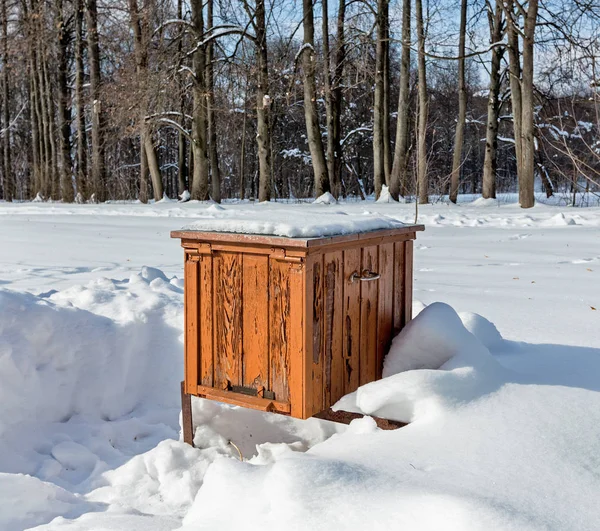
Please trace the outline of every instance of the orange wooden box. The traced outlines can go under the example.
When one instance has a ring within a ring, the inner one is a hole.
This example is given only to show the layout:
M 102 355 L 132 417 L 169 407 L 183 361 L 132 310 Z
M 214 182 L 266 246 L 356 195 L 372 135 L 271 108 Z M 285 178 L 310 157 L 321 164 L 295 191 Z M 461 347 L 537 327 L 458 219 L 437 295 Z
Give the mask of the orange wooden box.
M 192 231 L 173 231 L 170 236 L 180 239 L 184 249 L 185 323 L 185 393 L 246 407 L 285 414 L 304 419 L 326 410 L 344 395 L 371 381 L 381 378 L 383 361 L 392 337 L 411 319 L 413 242 L 422 225 L 347 235 L 307 239 Z

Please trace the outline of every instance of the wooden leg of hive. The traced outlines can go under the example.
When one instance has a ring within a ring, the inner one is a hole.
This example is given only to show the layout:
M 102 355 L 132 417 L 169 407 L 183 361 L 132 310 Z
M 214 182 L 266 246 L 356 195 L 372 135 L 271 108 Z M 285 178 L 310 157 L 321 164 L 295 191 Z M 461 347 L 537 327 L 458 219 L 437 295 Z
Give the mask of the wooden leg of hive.
M 339 423 L 348 424 L 355 419 L 362 418 L 366 415 L 340 410 L 334 411 L 330 408 L 313 416 L 320 419 Z M 383 430 L 394 430 L 406 426 L 406 423 L 372 416 L 373 420 L 374 419 L 378 427 Z
M 181 385 L 182 416 L 183 441 L 194 447 L 193 438 L 193 425 L 191 401 L 191 395 L 186 393 L 185 388 L 184 382 L 182 380 Z

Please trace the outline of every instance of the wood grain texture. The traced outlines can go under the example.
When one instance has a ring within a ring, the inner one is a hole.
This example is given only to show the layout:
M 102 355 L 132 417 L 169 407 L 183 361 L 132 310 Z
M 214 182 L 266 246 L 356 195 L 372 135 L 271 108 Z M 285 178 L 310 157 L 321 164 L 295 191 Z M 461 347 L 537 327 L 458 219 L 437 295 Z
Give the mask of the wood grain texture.
M 214 324 L 215 332 L 215 379 L 214 386 L 218 389 L 226 389 L 231 385 L 241 385 L 242 375 L 241 367 L 242 343 L 242 271 L 241 254 L 219 252 L 213 255 Z
M 360 282 L 360 288 L 361 292 L 360 301 L 360 360 L 359 383 L 361 385 L 375 380 L 377 376 L 377 323 L 378 301 L 378 287 L 379 281 L 372 281 L 368 282 Z M 366 247 L 362 249 L 362 270 L 368 270 L 374 272 L 378 272 L 378 246 Z
M 312 380 L 313 384 L 312 395 L 312 406 L 314 412 L 323 409 L 324 399 L 324 384 L 323 386 L 324 367 L 324 278 L 323 255 L 317 255 L 313 268 L 313 302 L 312 311 L 313 333 L 312 366 Z
M 403 328 L 412 318 L 413 287 L 413 240 L 405 241 L 404 275 L 404 293 L 403 297 L 404 303 L 404 308 L 402 326 Z
M 405 291 L 404 287 L 405 281 L 405 242 L 394 242 L 394 284 L 393 307 L 393 335 L 397 335 L 404 325 L 405 321 L 404 313 L 405 311 L 405 304 L 404 299 Z
M 198 285 L 199 267 L 199 257 L 190 255 L 186 253 L 184 267 L 184 304 L 185 338 L 184 352 L 185 362 L 184 366 L 185 372 L 185 385 L 187 393 L 194 393 L 195 389 L 198 384 L 199 342 L 198 317 L 199 313 L 199 301 L 200 293 Z
M 344 251 L 343 272 L 343 303 L 342 326 L 343 330 L 342 345 L 344 362 L 343 375 L 343 393 L 347 394 L 357 389 L 359 385 L 360 351 L 360 282 L 350 282 L 350 278 L 354 272 L 359 273 L 361 266 L 361 252 L 359 248 Z
M 242 282 L 243 298 L 243 304 L 242 339 L 243 343 L 242 366 L 242 386 L 258 389 L 262 387 L 271 390 L 269 382 L 269 282 L 269 256 L 243 254 L 243 278 Z
M 214 306 L 213 301 L 213 293 L 212 256 L 209 254 L 201 257 L 198 288 L 199 286 L 200 298 L 199 317 L 200 329 L 199 360 L 200 368 L 200 384 L 212 386 L 214 382 L 214 357 L 213 310 Z
M 270 367 L 270 383 L 269 387 L 275 394 L 276 400 L 284 402 L 289 400 L 288 370 L 290 362 L 290 301 L 291 297 L 290 290 L 290 264 L 272 259 L 269 262 L 269 317 L 270 339 L 269 347 Z
M 388 243 L 379 245 L 378 271 L 381 275 L 378 288 L 379 292 L 378 296 L 377 337 L 377 370 L 376 379 L 382 378 L 383 361 L 385 356 L 388 352 L 392 337 L 394 286 L 394 243 Z
M 288 380 L 289 384 L 289 396 L 291 407 L 291 415 L 297 418 L 304 418 L 304 366 L 303 362 L 304 350 L 304 329 L 305 321 L 304 314 L 305 268 L 303 264 L 292 264 L 289 269 L 290 307 L 289 325 L 290 329 L 289 352 Z
M 325 253 L 324 258 L 325 282 L 324 286 L 325 290 L 324 341 L 324 396 L 325 404 L 333 404 L 343 396 L 344 372 L 343 343 L 342 339 L 343 329 L 343 264 L 343 251 L 337 251 L 332 253 Z

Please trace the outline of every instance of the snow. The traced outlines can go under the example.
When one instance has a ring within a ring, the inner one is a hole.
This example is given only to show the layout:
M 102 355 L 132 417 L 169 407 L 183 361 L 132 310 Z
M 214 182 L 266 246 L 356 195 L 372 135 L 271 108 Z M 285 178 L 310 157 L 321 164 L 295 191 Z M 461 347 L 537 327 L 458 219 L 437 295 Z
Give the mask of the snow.
M 311 208 L 307 206 L 301 209 L 296 209 L 293 216 L 285 210 L 275 211 L 269 208 L 263 209 L 220 208 L 216 209 L 209 208 L 205 210 L 205 216 L 182 228 L 184 230 L 225 232 L 251 234 L 283 236 L 293 238 L 310 238 L 366 232 L 379 229 L 387 229 L 404 227 L 403 223 L 391 217 L 367 211 L 351 213 L 340 210 L 324 212 L 316 207 Z M 320 205 L 330 205 L 338 203 L 331 194 L 327 192 L 315 200 L 313 204 Z
M 394 199 L 390 193 L 389 188 L 386 184 L 382 185 L 382 189 L 379 197 L 376 202 L 379 203 L 398 203 L 398 201 Z
M 8 531 L 170 530 L 259 529 L 321 530 L 406 529 L 478 530 L 483 529 L 594 529 L 600 515 L 600 444 L 597 427 L 600 422 L 600 282 L 600 209 L 542 205 L 524 211 L 503 196 L 496 201 L 419 206 L 419 221 L 427 226 L 415 243 L 414 319 L 394 341 L 385 365 L 386 378 L 344 398 L 347 407 L 412 423 L 398 431 L 380 432 L 368 416 L 347 427 L 313 419 L 302 421 L 194 399 L 195 449 L 179 441 L 179 384 L 183 368 L 182 252 L 178 241 L 169 238 L 169 231 L 195 222 L 257 219 L 286 227 L 340 225 L 362 217 L 413 223 L 414 204 L 344 203 L 334 204 L 225 204 L 161 202 L 148 205 L 124 203 L 78 205 L 54 203 L 0 204 L 0 501 L 0 529 Z
M 318 197 L 314 200 L 313 204 L 337 204 L 337 201 L 335 197 L 329 192 L 325 192 L 325 193 Z

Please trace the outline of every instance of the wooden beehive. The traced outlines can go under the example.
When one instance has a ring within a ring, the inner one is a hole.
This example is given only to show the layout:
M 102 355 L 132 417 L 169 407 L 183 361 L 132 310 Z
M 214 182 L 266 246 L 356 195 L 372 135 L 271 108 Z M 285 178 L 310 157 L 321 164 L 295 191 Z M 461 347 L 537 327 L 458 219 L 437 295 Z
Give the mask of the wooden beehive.
M 371 381 L 381 378 L 383 360 L 392 338 L 411 318 L 413 241 L 423 226 L 416 225 L 364 233 L 308 239 L 193 231 L 173 231 L 170 236 L 181 239 L 185 255 L 185 393 L 247 407 L 307 418 L 327 409 L 344 395 Z

